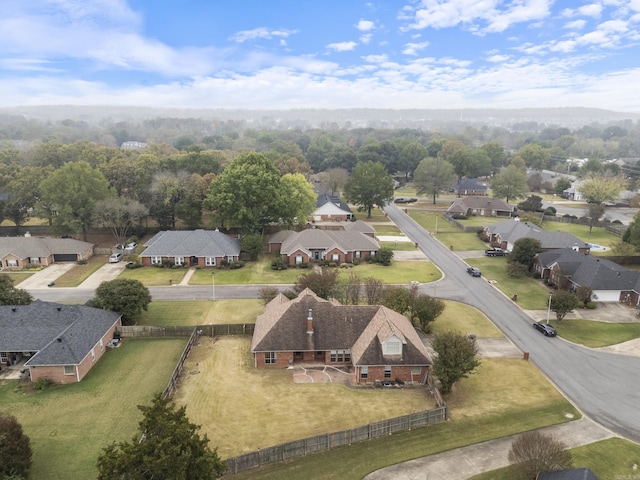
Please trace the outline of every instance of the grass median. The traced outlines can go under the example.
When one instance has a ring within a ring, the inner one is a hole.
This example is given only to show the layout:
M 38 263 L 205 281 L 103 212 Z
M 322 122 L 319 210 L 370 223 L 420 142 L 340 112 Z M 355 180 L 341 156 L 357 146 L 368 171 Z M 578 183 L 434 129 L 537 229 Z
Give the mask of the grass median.
M 108 262 L 108 257 L 104 255 L 94 255 L 84 264 L 76 264 L 72 268 L 56 279 L 54 287 L 76 287 Z

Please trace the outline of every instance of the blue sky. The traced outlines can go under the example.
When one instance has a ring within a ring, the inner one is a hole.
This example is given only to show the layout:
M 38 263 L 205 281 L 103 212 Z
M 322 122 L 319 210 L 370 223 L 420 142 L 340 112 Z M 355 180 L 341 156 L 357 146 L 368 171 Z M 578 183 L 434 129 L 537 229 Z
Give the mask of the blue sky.
M 159 107 L 270 109 L 311 108 L 504 108 L 581 106 L 640 112 L 640 0 L 511 0 L 385 0 L 381 1 L 335 0 L 0 0 L 0 106 L 59 104 L 94 105 L 129 105 Z

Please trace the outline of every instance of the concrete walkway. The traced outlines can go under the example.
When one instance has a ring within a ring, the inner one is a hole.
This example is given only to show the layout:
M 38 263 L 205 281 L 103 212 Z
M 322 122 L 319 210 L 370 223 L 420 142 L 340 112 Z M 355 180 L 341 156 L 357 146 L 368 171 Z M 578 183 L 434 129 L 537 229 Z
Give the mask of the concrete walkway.
M 378 470 L 364 477 L 367 480 L 464 480 L 481 473 L 504 467 L 509 465 L 508 454 L 512 442 L 516 436 L 511 436 L 502 438 L 405 462 Z M 562 442 L 569 448 L 573 448 L 617 436 L 586 417 L 569 423 L 544 428 L 539 431 L 552 435 L 556 439 Z

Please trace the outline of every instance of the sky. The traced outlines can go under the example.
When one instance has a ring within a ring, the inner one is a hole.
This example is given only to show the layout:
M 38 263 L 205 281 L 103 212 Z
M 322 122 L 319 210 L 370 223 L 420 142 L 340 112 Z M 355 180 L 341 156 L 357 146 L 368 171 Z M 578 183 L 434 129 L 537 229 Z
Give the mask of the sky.
M 245 109 L 355 108 L 434 109 L 557 107 L 593 107 L 626 112 L 640 112 L 640 0 L 385 0 L 375 1 L 347 0 L 0 0 L 0 107 L 24 105 L 91 105 Z

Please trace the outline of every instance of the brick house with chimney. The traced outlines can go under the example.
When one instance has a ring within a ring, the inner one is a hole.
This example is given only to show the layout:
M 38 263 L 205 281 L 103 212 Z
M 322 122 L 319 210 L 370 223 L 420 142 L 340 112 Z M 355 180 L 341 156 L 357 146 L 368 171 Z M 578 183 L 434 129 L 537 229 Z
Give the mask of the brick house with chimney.
M 331 366 L 351 373 L 355 384 L 374 384 L 386 381 L 400 381 L 411 384 L 424 384 L 428 379 L 432 362 L 431 357 L 412 324 L 406 317 L 384 306 L 366 305 L 343 305 L 336 301 L 321 299 L 310 289 L 306 289 L 291 301 L 281 293 L 266 305 L 264 313 L 257 317 L 251 347 L 255 368 L 285 368 L 298 365 L 313 366 Z

